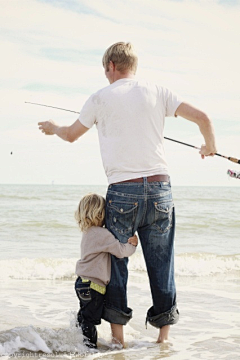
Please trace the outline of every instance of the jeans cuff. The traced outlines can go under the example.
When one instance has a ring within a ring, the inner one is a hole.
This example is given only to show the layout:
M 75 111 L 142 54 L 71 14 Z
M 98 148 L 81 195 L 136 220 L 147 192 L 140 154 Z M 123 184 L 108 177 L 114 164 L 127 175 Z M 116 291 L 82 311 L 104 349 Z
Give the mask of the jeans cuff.
M 176 305 L 174 305 L 169 311 L 156 315 L 152 315 L 153 313 L 153 306 L 148 310 L 146 320 L 146 326 L 148 321 L 152 326 L 153 326 L 157 328 L 161 328 L 166 325 L 172 325 L 177 323 L 179 319 L 179 312 Z
M 128 308 L 128 313 L 123 312 L 123 311 L 105 305 L 103 311 L 102 315 L 102 319 L 110 323 L 124 325 L 126 325 L 128 322 L 132 317 L 132 309 Z

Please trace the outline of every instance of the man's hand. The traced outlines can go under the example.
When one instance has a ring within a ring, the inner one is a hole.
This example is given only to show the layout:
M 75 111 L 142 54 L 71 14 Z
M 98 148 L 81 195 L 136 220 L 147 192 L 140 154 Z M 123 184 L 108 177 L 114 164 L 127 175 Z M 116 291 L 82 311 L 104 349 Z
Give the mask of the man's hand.
M 128 244 L 129 243 L 134 246 L 137 246 L 138 244 L 138 238 L 135 234 L 134 236 L 129 238 L 128 240 Z
M 68 126 L 58 126 L 54 121 L 50 120 L 49 121 L 41 122 L 38 123 L 39 127 L 39 131 L 40 130 L 47 135 L 53 135 L 55 134 L 62 139 L 69 142 L 73 142 L 76 140 L 86 132 L 90 129 L 81 124 L 80 120 L 76 120 L 72 125 Z
M 201 146 L 201 151 L 200 149 L 199 154 L 201 154 L 201 158 L 203 159 L 208 156 L 214 156 L 217 151 L 215 147 L 210 148 L 212 149 L 208 148 L 207 147 L 205 144 Z
M 56 134 L 56 129 L 57 125 L 55 124 L 53 120 L 48 120 L 50 121 L 40 122 L 38 123 L 39 129 L 40 130 L 45 134 L 48 135 L 52 135 Z
M 191 105 L 183 102 L 177 109 L 175 115 L 178 116 L 178 115 L 197 124 L 204 138 L 205 142 L 205 144 L 201 146 L 200 152 L 199 152 L 203 160 L 206 156 L 214 156 L 214 155 L 217 151 L 215 143 L 215 140 L 214 129 L 211 121 L 205 113 L 197 109 Z

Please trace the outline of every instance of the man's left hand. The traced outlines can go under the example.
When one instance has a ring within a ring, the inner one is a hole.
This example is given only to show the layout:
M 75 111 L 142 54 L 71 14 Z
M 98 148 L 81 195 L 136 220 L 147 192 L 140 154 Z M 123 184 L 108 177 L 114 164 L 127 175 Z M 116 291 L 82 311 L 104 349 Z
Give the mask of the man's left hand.
M 39 129 L 40 130 L 45 134 L 48 135 L 54 135 L 56 132 L 56 125 L 53 120 L 48 120 L 50 121 L 40 122 L 38 123 Z
M 211 148 L 206 148 L 208 147 L 204 144 L 205 145 L 202 145 L 200 150 L 199 153 L 200 154 L 202 159 L 203 159 L 208 156 L 214 156 L 217 151 L 215 147 L 212 146 Z

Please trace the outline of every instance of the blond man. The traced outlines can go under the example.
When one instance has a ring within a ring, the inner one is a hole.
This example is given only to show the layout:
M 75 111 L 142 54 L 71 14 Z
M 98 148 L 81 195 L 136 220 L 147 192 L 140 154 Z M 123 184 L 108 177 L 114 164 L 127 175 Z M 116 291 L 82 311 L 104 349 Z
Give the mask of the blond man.
M 197 124 L 204 138 L 205 142 L 200 151 L 201 157 L 212 156 L 216 152 L 215 139 L 212 123 L 205 113 L 186 103 L 177 95 L 160 85 L 137 80 L 135 77 L 138 59 L 133 47 L 130 43 L 119 42 L 109 47 L 102 58 L 106 76 L 110 85 L 100 90 L 89 98 L 83 107 L 78 120 L 70 126 L 60 127 L 52 121 L 48 121 L 39 123 L 39 130 L 48 135 L 55 134 L 64 140 L 71 142 L 75 141 L 95 124 L 97 127 L 103 164 L 108 180 L 109 185 L 106 198 L 106 226 L 120 242 L 125 243 L 129 237 L 138 232 L 147 268 L 152 298 L 152 306 L 148 309 L 146 319 L 150 324 L 159 329 L 158 342 L 163 342 L 168 339 L 170 326 L 176 323 L 179 317 L 176 300 L 176 291 L 174 277 L 174 247 L 175 215 L 169 174 L 164 152 L 163 135 L 165 116 L 180 116 Z M 127 266 L 128 262 L 127 258 L 119 260 L 112 256 L 111 280 L 107 288 L 104 311 L 102 317 L 111 324 L 113 340 L 124 345 L 123 326 L 132 318 L 132 310 L 127 305 L 127 298 L 126 294 L 128 273 Z

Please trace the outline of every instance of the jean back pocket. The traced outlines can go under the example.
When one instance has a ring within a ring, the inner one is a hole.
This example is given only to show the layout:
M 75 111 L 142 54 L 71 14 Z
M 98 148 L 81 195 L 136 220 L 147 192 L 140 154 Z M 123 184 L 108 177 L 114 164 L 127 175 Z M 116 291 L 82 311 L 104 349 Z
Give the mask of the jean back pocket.
M 79 300 L 86 301 L 91 301 L 91 293 L 90 286 L 91 282 L 90 281 L 84 282 L 82 281 L 80 277 L 79 277 L 76 282 L 75 284 L 75 288 L 77 296 L 78 296 Z
M 155 212 L 155 224 L 161 233 L 164 233 L 168 231 L 172 226 L 172 217 L 173 213 L 174 205 L 172 201 L 167 201 L 169 202 L 154 202 Z
M 138 206 L 138 202 L 134 202 L 124 201 L 109 199 L 108 203 L 107 204 L 107 215 L 110 222 L 110 226 L 112 230 L 117 232 L 122 235 L 132 236 L 132 231 L 136 217 L 137 213 Z

